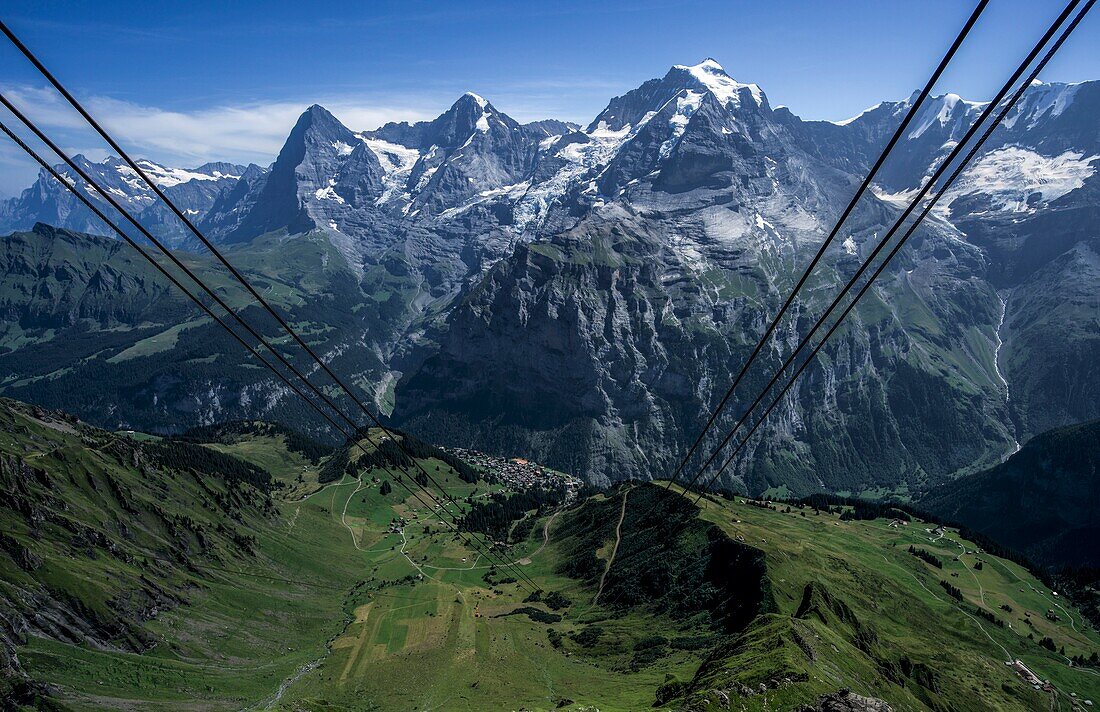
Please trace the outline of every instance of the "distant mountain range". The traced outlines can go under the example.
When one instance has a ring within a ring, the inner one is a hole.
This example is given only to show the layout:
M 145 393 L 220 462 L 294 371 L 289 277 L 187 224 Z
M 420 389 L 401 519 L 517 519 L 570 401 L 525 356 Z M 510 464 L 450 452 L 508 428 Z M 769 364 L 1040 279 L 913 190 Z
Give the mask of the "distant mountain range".
M 40 171 L 39 179 L 18 198 L 0 202 L 0 225 L 2 230 L 27 229 L 39 222 L 78 231 L 104 234 L 110 230 L 73 195 L 44 171 Z M 151 232 L 174 246 L 201 246 L 197 239 L 185 234 L 186 230 L 133 170 L 120 159 L 112 156 L 96 163 L 79 154 L 73 160 L 129 211 L 140 216 Z M 209 163 L 190 169 L 167 167 L 145 159 L 137 163 L 178 207 L 191 217 L 204 217 L 221 193 L 232 188 L 247 174 L 263 170 L 255 166 L 247 167 L 225 163 Z M 111 210 L 109 204 L 64 164 L 59 164 L 58 171 L 105 210 Z M 133 237 L 139 237 L 138 230 L 133 230 Z
M 614 100 L 585 128 L 554 120 L 520 124 L 477 95 L 465 94 L 436 120 L 354 132 L 318 105 L 303 113 L 271 167 L 212 164 L 188 171 L 149 165 L 170 192 L 377 403 L 401 424 L 435 441 L 527 455 L 599 481 L 667 476 L 912 101 L 884 102 L 845 122 L 804 121 L 710 61 L 677 67 Z M 1100 82 L 1034 85 L 976 161 L 746 451 L 727 483 L 751 491 L 908 492 L 998 463 L 1035 433 L 1100 416 L 1100 379 L 1090 365 L 1100 360 L 1100 181 Z M 305 414 L 276 383 L 246 365 L 230 346 L 210 352 L 209 328 L 154 279 L 97 271 L 108 244 L 35 224 L 82 232 L 103 231 L 46 177 L 0 207 L 0 230 L 17 232 L 2 247 L 4 394 L 73 410 L 93 422 L 170 430 L 232 417 L 281 417 L 305 428 Z M 799 303 L 720 425 L 728 427 L 827 302 L 982 107 L 949 94 L 929 99 Z M 179 249 L 196 246 L 116 159 L 88 166 Z M 211 275 L 215 269 L 198 253 L 188 259 Z M 94 397 L 77 386 L 95 377 Z

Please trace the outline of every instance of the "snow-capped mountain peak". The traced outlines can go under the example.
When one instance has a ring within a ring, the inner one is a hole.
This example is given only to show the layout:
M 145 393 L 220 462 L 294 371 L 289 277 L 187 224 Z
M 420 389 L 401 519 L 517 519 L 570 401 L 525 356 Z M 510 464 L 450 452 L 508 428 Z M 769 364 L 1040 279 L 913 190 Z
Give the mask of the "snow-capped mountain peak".
M 740 106 L 742 90 L 747 90 L 757 106 L 763 106 L 766 100 L 763 92 L 757 84 L 751 83 L 747 84 L 739 82 L 730 77 L 716 60 L 708 58 L 695 65 L 674 65 L 673 70 L 686 73 L 700 85 L 714 94 L 722 104 Z
M 678 65 L 611 100 L 586 128 L 552 119 L 521 125 L 476 92 L 464 92 L 434 120 L 388 124 L 372 131 L 353 132 L 320 105 L 312 105 L 299 117 L 270 173 L 217 163 L 182 170 L 143 160 L 141 168 L 163 187 L 196 193 L 187 210 L 211 212 L 206 227 L 226 241 L 241 241 L 282 228 L 293 234 L 327 226 L 355 240 L 369 240 L 376 232 L 373 222 L 459 226 L 482 220 L 506 233 L 528 235 L 570 224 L 589 210 L 615 200 L 704 201 L 723 190 L 747 202 L 799 189 L 798 182 L 813 182 L 802 167 L 819 160 L 854 174 L 862 171 L 920 93 L 899 101 L 882 101 L 845 122 L 803 121 L 790 111 L 775 112 L 758 85 L 735 81 L 714 58 Z M 972 210 L 980 198 L 984 212 L 1037 210 L 1082 189 L 1100 170 L 1094 128 L 1095 107 L 1100 105 L 1100 81 L 1078 85 L 1035 82 L 999 131 L 996 145 L 1020 148 L 989 156 L 955 193 L 955 208 Z M 952 147 L 986 104 L 949 93 L 928 98 L 905 133 L 907 139 L 875 179 L 882 195 L 901 194 L 913 188 Z M 127 204 L 143 210 L 157 201 L 133 171 L 113 157 L 97 163 L 77 159 Z M 65 220 L 67 205 L 57 214 L 33 195 L 7 209 L 6 223 L 21 226 L 43 219 L 81 228 L 92 222 Z M 779 210 L 763 207 L 757 211 L 771 220 Z
M 449 124 L 449 128 L 453 127 L 455 139 L 467 137 L 475 132 L 480 132 L 484 133 L 490 131 L 490 122 L 510 129 L 513 122 L 507 117 L 499 112 L 488 100 L 473 92 L 466 92 L 454 103 L 449 111 L 443 115 L 442 119 L 446 117 L 446 121 L 440 122 L 441 126 Z
M 463 94 L 464 97 L 468 97 L 474 101 L 484 110 L 489 107 L 489 103 L 486 99 L 479 95 L 473 92 L 468 91 Z
M 649 116 L 657 114 L 671 101 L 675 100 L 685 92 L 701 93 L 713 95 L 719 104 L 731 112 L 743 114 L 771 111 L 767 97 L 758 85 L 739 82 L 730 77 L 718 62 L 711 58 L 694 65 L 673 65 L 663 77 L 649 80 L 633 90 L 612 99 L 607 106 L 588 126 L 588 130 L 592 131 L 602 124 L 612 131 L 619 131 L 626 127 L 637 127 Z
M 1031 85 L 1020 103 L 1015 107 L 1013 112 L 1004 122 L 1010 129 L 1023 117 L 1027 128 L 1033 128 L 1042 118 L 1051 119 L 1062 115 L 1073 102 L 1082 84 L 1078 83 L 1045 83 L 1036 79 Z
M 949 93 L 944 95 L 931 98 L 917 119 L 917 128 L 909 133 L 908 138 L 913 139 L 919 138 L 931 127 L 937 124 L 941 127 L 946 127 L 950 124 L 954 124 L 953 133 L 960 129 L 964 130 L 970 125 L 972 118 L 972 113 L 983 108 L 987 103 L 981 102 L 967 101 L 957 94 Z
M 167 188 L 186 183 L 192 180 L 202 181 L 239 180 L 244 167 L 222 162 L 209 163 L 193 168 L 179 168 L 166 166 L 147 159 L 136 159 L 137 166 L 160 188 Z M 98 162 L 92 161 L 82 154 L 77 154 L 72 159 L 85 170 L 94 173 L 100 179 L 115 178 L 124 182 L 136 193 L 143 194 L 151 191 L 133 169 L 119 157 L 109 156 Z M 71 178 L 70 173 L 67 168 L 60 172 Z
M 135 162 L 157 185 L 163 188 L 185 183 L 191 180 L 210 181 L 225 179 L 237 180 L 241 177 L 239 167 L 228 167 L 224 164 L 207 164 L 194 169 L 175 168 L 167 167 L 148 160 L 140 159 Z M 120 166 L 119 171 L 126 173 L 134 173 L 128 166 Z

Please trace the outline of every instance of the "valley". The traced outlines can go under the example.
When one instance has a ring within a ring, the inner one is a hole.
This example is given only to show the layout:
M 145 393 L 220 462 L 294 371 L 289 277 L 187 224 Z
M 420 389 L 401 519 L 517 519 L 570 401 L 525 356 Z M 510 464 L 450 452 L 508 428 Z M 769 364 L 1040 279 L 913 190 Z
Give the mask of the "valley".
M 536 596 L 506 569 L 462 544 L 433 511 L 392 483 L 401 476 L 377 449 L 343 458 L 276 427 L 251 422 L 197 431 L 182 442 L 108 433 L 55 413 L 4 400 L 1 441 L 7 490 L 27 494 L 2 507 L 4 538 L 2 600 L 10 626 L 4 636 L 9 699 L 35 699 L 58 708 L 225 709 L 481 709 L 503 705 L 534 710 L 715 709 L 792 709 L 843 689 L 888 702 L 892 709 L 1081 709 L 1082 700 L 1100 698 L 1100 671 L 1067 663 L 1100 649 L 1100 636 L 1079 612 L 1020 565 L 991 555 L 953 530 L 898 514 L 860 521 L 843 514 L 850 508 L 707 496 L 696 511 L 685 499 L 648 484 L 583 495 L 564 507 L 522 513 L 495 556 L 521 568 L 543 590 Z M 420 460 L 466 511 L 511 487 L 490 480 L 466 481 L 443 459 Z M 198 447 L 233 459 L 200 466 L 164 459 L 157 447 Z M 1034 690 L 1008 663 L 1018 660 L 1050 687 Z M 340 478 L 321 483 L 332 459 L 344 463 Z M 260 483 L 229 484 L 228 471 Z M 265 496 L 260 471 L 277 483 Z

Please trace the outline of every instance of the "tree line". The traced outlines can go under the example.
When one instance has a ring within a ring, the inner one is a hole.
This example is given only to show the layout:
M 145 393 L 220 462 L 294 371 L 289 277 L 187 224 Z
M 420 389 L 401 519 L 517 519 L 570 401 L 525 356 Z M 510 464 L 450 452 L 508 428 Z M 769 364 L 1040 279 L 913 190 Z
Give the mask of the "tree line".
M 396 437 L 401 438 L 400 444 L 393 439 L 386 436 L 371 435 L 377 447 L 361 449 L 354 443 L 366 438 L 368 431 L 363 429 L 356 433 L 356 441 L 350 441 L 327 460 L 319 472 L 318 479 L 322 484 L 338 480 L 345 474 L 352 474 L 367 469 L 409 469 L 415 467 L 414 460 L 436 459 L 451 467 L 460 479 L 471 484 L 480 481 L 480 473 L 465 461 L 458 457 L 406 433 L 390 430 Z M 357 459 L 352 459 L 352 448 L 358 453 Z
M 535 510 L 536 518 L 548 509 L 558 506 L 564 502 L 566 491 L 564 485 L 548 488 L 535 488 L 510 495 L 495 493 L 483 500 L 473 502 L 469 510 L 459 522 L 459 530 L 484 533 L 497 540 L 505 540 L 512 522 L 523 518 L 528 511 Z
M 334 450 L 332 446 L 325 444 L 280 423 L 254 420 L 237 420 L 222 423 L 192 427 L 173 439 L 199 443 L 209 443 L 232 444 L 238 442 L 242 436 L 257 436 L 282 437 L 288 450 L 299 453 L 313 464 L 317 464 Z

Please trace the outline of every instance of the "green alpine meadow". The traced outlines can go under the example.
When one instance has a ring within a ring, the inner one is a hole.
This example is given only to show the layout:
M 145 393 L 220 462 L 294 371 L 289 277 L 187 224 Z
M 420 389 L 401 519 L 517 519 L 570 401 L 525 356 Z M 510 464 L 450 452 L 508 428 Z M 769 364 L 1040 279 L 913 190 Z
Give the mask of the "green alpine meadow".
M 5 666 L 21 671 L 4 693 L 21 696 L 27 708 L 75 709 L 486 709 L 575 710 L 704 709 L 730 704 L 754 710 L 811 706 L 838 693 L 883 700 L 895 709 L 1075 709 L 1075 700 L 1100 696 L 1094 653 L 1100 640 L 1086 613 L 1018 562 L 987 550 L 952 527 L 890 506 L 865 507 L 814 500 L 782 502 L 724 494 L 704 496 L 696 506 L 659 482 L 579 492 L 567 504 L 535 507 L 505 521 L 489 557 L 462 541 L 483 533 L 464 523 L 457 532 L 441 524 L 441 515 L 399 486 L 398 452 L 366 444 L 332 452 L 270 424 L 252 422 L 176 438 L 104 431 L 60 413 L 6 400 L 2 403 L 3 529 L 5 619 L 21 623 L 4 632 Z M 493 474 L 420 442 L 420 465 L 442 483 L 460 522 L 471 522 L 486 504 L 524 496 Z M 656 520 L 674 524 L 675 537 L 652 535 Z M 533 594 L 505 564 L 512 564 L 539 586 Z M 333 461 L 344 462 L 338 479 L 320 482 Z M 539 467 L 551 489 L 565 476 Z M 1040 690 L 1029 684 L 1025 668 L 1043 682 Z

